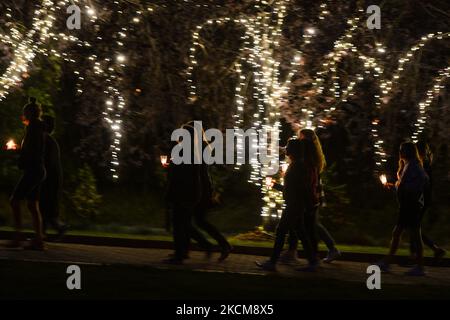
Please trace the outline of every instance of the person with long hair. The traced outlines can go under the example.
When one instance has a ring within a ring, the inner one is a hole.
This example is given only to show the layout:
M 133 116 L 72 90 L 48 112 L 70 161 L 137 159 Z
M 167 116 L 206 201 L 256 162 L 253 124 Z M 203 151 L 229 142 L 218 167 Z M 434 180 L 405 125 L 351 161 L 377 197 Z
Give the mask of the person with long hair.
M 35 235 L 35 237 L 24 249 L 37 250 L 43 251 L 45 248 L 43 237 L 42 219 L 39 207 L 39 198 L 41 185 L 45 178 L 46 174 L 44 163 L 45 137 L 45 133 L 44 126 L 40 118 L 42 111 L 35 98 L 30 98 L 28 104 L 24 106 L 22 119 L 27 131 L 20 147 L 19 168 L 24 172 L 14 191 L 10 199 L 11 206 L 14 218 L 15 233 L 14 238 L 9 245 L 11 247 L 20 247 L 24 238 L 22 232 L 21 202 L 26 199 L 28 209 L 31 214 Z
M 432 204 L 432 185 L 433 181 L 432 174 L 432 169 L 433 155 L 428 144 L 424 141 L 421 140 L 416 143 L 417 150 L 420 158 L 423 164 L 423 167 L 429 178 L 429 182 L 425 190 L 424 195 L 424 206 L 422 211 L 421 220 L 423 220 L 425 213 L 429 211 Z M 446 251 L 440 247 L 426 234 L 422 233 L 422 237 L 423 243 L 427 246 L 433 251 L 435 259 L 438 262 L 440 258 L 445 257 Z M 411 242 L 410 246 L 411 252 L 414 255 L 416 251 L 415 243 Z
M 421 219 L 424 206 L 424 195 L 428 182 L 428 177 L 424 169 L 415 144 L 411 142 L 406 142 L 401 144 L 399 152 L 399 163 L 397 175 L 398 180 L 395 184 L 399 206 L 399 215 L 398 220 L 392 234 L 392 238 L 388 255 L 383 260 L 378 263 L 378 265 L 382 271 L 387 272 L 390 270 L 390 263 L 398 249 L 402 234 L 407 229 L 410 234 L 410 241 L 415 245 L 416 265 L 405 274 L 415 276 L 424 276 L 423 247 L 421 231 Z
M 314 239 L 315 232 L 314 228 L 316 226 L 313 215 L 309 215 L 309 208 L 313 206 L 319 201 L 317 193 L 317 167 L 314 166 L 312 141 L 302 141 L 295 139 L 290 139 L 286 147 L 286 155 L 290 158 L 290 163 L 284 177 L 284 185 L 274 183 L 273 187 L 282 191 L 286 206 L 277 227 L 273 250 L 272 254 L 270 259 L 262 263 L 257 261 L 256 265 L 261 268 L 268 271 L 275 271 L 277 263 L 284 245 L 287 233 L 293 234 L 302 242 L 303 248 L 308 262 L 308 266 L 300 270 L 305 271 L 315 271 L 318 265 L 317 254 L 317 243 Z
M 301 140 L 307 140 L 312 142 L 314 147 L 314 157 L 318 171 L 319 190 L 318 191 L 321 196 L 320 199 L 320 203 L 322 203 L 324 199 L 324 191 L 320 176 L 324 171 L 326 167 L 326 161 L 320 140 L 313 129 L 301 129 L 297 137 Z M 318 212 L 320 204 L 311 208 L 311 214 L 317 217 L 316 222 L 316 228 L 319 239 L 325 243 L 328 249 L 327 255 L 322 261 L 326 263 L 330 263 L 341 256 L 340 252 L 336 247 L 335 241 L 328 230 L 326 228 L 320 221 Z M 289 248 L 282 258 L 285 261 L 291 261 L 296 259 L 296 250 L 298 242 L 294 235 L 289 234 Z

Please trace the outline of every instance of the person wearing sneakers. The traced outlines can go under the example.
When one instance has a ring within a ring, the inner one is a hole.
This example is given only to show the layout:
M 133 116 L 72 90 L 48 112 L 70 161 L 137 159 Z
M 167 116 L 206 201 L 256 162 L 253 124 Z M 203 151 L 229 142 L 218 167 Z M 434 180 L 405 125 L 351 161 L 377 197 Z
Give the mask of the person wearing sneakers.
M 275 271 L 277 263 L 284 245 L 285 239 L 288 232 L 294 234 L 301 240 L 306 257 L 308 261 L 308 266 L 301 271 L 315 271 L 318 265 L 317 252 L 317 241 L 314 241 L 315 231 L 315 217 L 309 214 L 308 208 L 315 204 L 319 200 L 314 195 L 316 190 L 315 186 L 317 177 L 316 168 L 313 164 L 305 155 L 313 153 L 306 150 L 314 150 L 311 141 L 302 141 L 295 139 L 290 139 L 286 147 L 286 155 L 290 158 L 290 163 L 284 178 L 284 186 L 274 183 L 272 187 L 282 191 L 286 206 L 277 227 L 273 251 L 270 259 L 262 263 L 257 261 L 256 265 L 261 268 L 268 271 Z
M 413 244 L 414 242 L 416 265 L 405 274 L 415 276 L 424 276 L 423 246 L 421 232 L 421 221 L 424 204 L 424 195 L 429 179 L 424 169 L 415 144 L 411 142 L 407 142 L 400 145 L 399 158 L 399 168 L 397 174 L 398 179 L 395 185 L 397 193 L 397 197 L 399 205 L 399 218 L 393 232 L 389 253 L 384 259 L 377 264 L 383 272 L 390 272 L 390 264 L 398 248 L 404 230 L 408 230 L 410 234 L 410 240 Z M 392 185 L 388 184 L 385 186 L 389 187 Z
M 319 138 L 313 130 L 309 129 L 303 129 L 299 131 L 298 138 L 301 140 L 308 140 L 313 142 L 318 163 L 319 185 L 318 183 L 320 198 L 320 205 L 324 205 L 324 192 L 322 182 L 319 175 L 325 170 L 326 165 L 326 161 Z M 330 263 L 341 256 L 341 252 L 337 249 L 335 241 L 327 229 L 320 221 L 318 211 L 320 206 L 311 208 L 317 212 L 313 213 L 317 216 L 316 227 L 318 238 L 324 242 L 328 250 L 327 256 L 322 261 L 326 263 Z M 297 259 L 297 248 L 298 240 L 295 235 L 290 233 L 289 236 L 289 249 L 281 256 L 280 261 L 287 263 L 295 262 Z
M 26 132 L 20 149 L 19 168 L 23 170 L 23 174 L 14 191 L 10 199 L 11 206 L 14 218 L 15 233 L 14 238 L 9 245 L 9 247 L 21 247 L 24 239 L 22 232 L 21 202 L 26 200 L 28 209 L 31 213 L 33 225 L 35 232 L 35 238 L 24 248 L 32 250 L 44 250 L 42 219 L 39 207 L 40 188 L 46 176 L 44 163 L 45 137 L 44 125 L 40 118 L 41 116 L 41 108 L 37 103 L 35 98 L 30 98 L 29 103 L 24 107 L 22 119 L 26 127 Z

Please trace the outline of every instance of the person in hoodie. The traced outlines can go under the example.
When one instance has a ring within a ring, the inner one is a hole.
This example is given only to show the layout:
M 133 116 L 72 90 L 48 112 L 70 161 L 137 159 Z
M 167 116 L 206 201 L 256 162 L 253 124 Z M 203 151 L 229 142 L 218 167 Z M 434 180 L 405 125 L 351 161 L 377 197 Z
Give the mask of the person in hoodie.
M 52 116 L 46 115 L 42 117 L 46 134 L 45 137 L 45 150 L 44 161 L 46 172 L 46 177 L 42 185 L 39 203 L 43 221 L 44 234 L 51 225 L 58 233 L 58 240 L 62 237 L 68 228 L 59 220 L 60 212 L 59 208 L 62 185 L 62 169 L 59 144 L 52 135 L 55 125 L 55 120 Z

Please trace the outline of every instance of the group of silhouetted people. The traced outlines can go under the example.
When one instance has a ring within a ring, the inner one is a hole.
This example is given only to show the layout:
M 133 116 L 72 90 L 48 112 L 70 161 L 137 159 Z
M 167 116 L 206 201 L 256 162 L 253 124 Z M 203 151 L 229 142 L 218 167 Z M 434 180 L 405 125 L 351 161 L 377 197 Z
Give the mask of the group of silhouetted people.
M 31 250 L 45 250 L 44 242 L 46 229 L 50 226 L 56 229 L 60 237 L 65 233 L 66 226 L 59 221 L 59 203 L 62 181 L 62 174 L 59 145 L 52 135 L 55 125 L 54 118 L 48 115 L 42 116 L 42 110 L 35 98 L 30 98 L 29 102 L 23 109 L 22 121 L 26 127 L 26 133 L 19 149 L 20 153 L 18 164 L 23 173 L 10 198 L 10 202 L 13 213 L 15 232 L 14 238 L 7 246 L 12 247 L 22 247 L 25 240 L 22 230 L 21 202 L 26 201 L 31 216 L 36 237 L 23 247 Z
M 312 129 L 301 129 L 297 138 L 289 140 L 284 150 L 289 163 L 281 184 L 274 181 L 267 187 L 282 191 L 285 207 L 276 229 L 273 251 L 269 260 L 262 262 L 256 261 L 257 267 L 274 272 L 279 261 L 290 263 L 297 261 L 299 255 L 297 245 L 301 242 L 307 265 L 297 270 L 314 272 L 320 264 L 318 243 L 321 239 L 328 247 L 328 255 L 321 261 L 330 263 L 341 256 L 333 238 L 326 228 L 320 223 L 319 209 L 323 203 L 324 193 L 321 176 L 326 166 L 326 161 L 319 138 Z M 399 165 L 396 183 L 385 183 L 386 188 L 395 188 L 399 206 L 399 217 L 393 233 L 389 254 L 378 264 L 383 271 L 389 271 L 389 265 L 397 250 L 402 233 L 407 230 L 410 235 L 410 251 L 415 264 L 406 274 L 417 276 L 424 275 L 423 242 L 434 251 L 435 258 L 442 258 L 446 252 L 420 231 L 424 215 L 431 204 L 431 169 L 432 155 L 427 144 L 406 142 L 401 145 L 399 153 Z M 193 221 L 217 241 L 221 249 L 220 261 L 229 256 L 232 248 L 219 231 L 205 220 L 211 203 L 212 185 L 207 166 L 202 160 L 201 164 L 177 164 L 171 162 L 167 165 L 169 181 L 167 199 L 173 213 L 173 234 L 176 252 L 166 262 L 179 264 L 189 257 L 188 253 L 191 238 L 210 255 L 212 246 L 194 226 Z M 203 132 L 197 132 L 192 122 L 182 126 L 193 136 L 200 135 L 203 146 L 195 145 L 196 139 L 192 139 L 192 149 L 198 148 L 201 150 L 190 154 L 193 163 L 196 155 L 201 155 L 208 142 Z M 282 254 L 287 235 L 289 246 L 287 251 Z
M 438 246 L 426 235 L 422 233 L 422 222 L 425 214 L 431 206 L 432 202 L 432 173 L 431 169 L 432 159 L 432 155 L 427 144 L 421 141 L 416 144 L 409 142 L 401 144 L 399 152 L 399 162 L 397 174 L 397 180 L 395 184 L 387 183 L 386 187 L 390 188 L 395 186 L 399 207 L 399 211 L 398 220 L 393 231 L 392 238 L 388 255 L 381 261 L 378 264 L 382 271 L 388 272 L 394 256 L 398 249 L 402 234 L 408 230 L 410 237 L 410 251 L 412 256 L 415 260 L 415 265 L 405 274 L 413 276 L 425 276 L 424 265 L 423 245 L 424 243 L 432 249 L 436 259 L 442 258 L 446 252 Z
M 208 147 L 206 139 L 204 139 L 204 132 L 197 132 L 192 122 L 182 125 L 182 128 L 187 130 L 193 137 L 197 135 L 201 136 L 202 145 L 196 145 L 197 139 L 192 139 L 191 165 L 183 163 L 176 165 L 172 162 L 167 165 L 168 175 L 168 185 L 166 195 L 166 201 L 170 209 L 172 217 L 173 235 L 175 251 L 173 255 L 166 260 L 167 263 L 180 264 L 189 257 L 188 253 L 191 239 L 195 240 L 200 247 L 206 252 L 207 256 L 211 256 L 213 250 L 213 246 L 198 228 L 204 231 L 212 238 L 216 241 L 220 248 L 220 253 L 219 261 L 225 260 L 231 252 L 232 247 L 223 235 L 207 219 L 207 213 L 209 209 L 213 204 L 213 187 L 207 165 L 202 161 L 195 161 L 195 157 L 201 158 L 203 148 Z M 191 223 L 195 221 L 196 227 Z M 201 164 L 193 164 L 196 162 Z
M 265 270 L 275 271 L 278 262 L 296 262 L 298 257 L 298 243 L 300 240 L 308 264 L 299 270 L 308 271 L 315 271 L 319 265 L 318 243 L 321 239 L 328 247 L 328 254 L 322 261 L 328 264 L 341 256 L 341 252 L 337 249 L 333 238 L 324 226 L 320 223 L 319 210 L 323 202 L 324 194 L 321 176 L 327 165 L 319 138 L 312 129 L 301 129 L 297 138 L 290 139 L 284 149 L 289 165 L 283 177 L 283 183 L 274 182 L 267 188 L 274 188 L 282 192 L 285 202 L 285 206 L 276 230 L 273 251 L 269 260 L 262 262 L 256 261 L 257 266 Z M 14 217 L 15 235 L 9 247 L 22 247 L 24 239 L 22 232 L 21 202 L 26 201 L 31 215 L 36 237 L 24 247 L 34 250 L 44 250 L 45 231 L 49 227 L 55 228 L 60 238 L 68 228 L 59 219 L 59 207 L 62 182 L 62 173 L 59 146 L 52 134 L 55 126 L 54 118 L 50 116 L 42 116 L 41 106 L 31 97 L 29 103 L 24 107 L 22 120 L 26 127 L 26 132 L 20 148 L 19 167 L 24 172 L 11 197 L 11 205 Z M 182 163 L 176 164 L 171 160 L 166 165 L 168 180 L 166 200 L 171 216 L 175 252 L 165 262 L 179 265 L 188 258 L 191 239 L 196 241 L 199 247 L 205 251 L 208 257 L 212 256 L 214 245 L 204 236 L 203 231 L 216 241 L 220 249 L 219 261 L 225 260 L 233 250 L 229 242 L 207 218 L 208 211 L 213 206 L 213 186 L 208 170 L 208 166 L 203 159 L 203 149 L 210 147 L 202 129 L 200 133 L 192 121 L 181 126 L 191 134 L 191 155 L 182 155 L 183 158 L 190 157 L 191 163 Z M 393 231 L 389 254 L 378 264 L 383 271 L 388 271 L 398 248 L 401 236 L 407 230 L 410 235 L 410 250 L 416 264 L 406 274 L 419 276 L 424 274 L 423 242 L 432 249 L 436 258 L 441 258 L 447 253 L 421 231 L 422 219 L 432 203 L 432 154 L 427 144 L 407 142 L 400 145 L 397 178 L 395 183 L 385 183 L 386 188 L 395 188 L 399 205 L 398 221 Z M 287 236 L 289 245 L 288 249 L 282 256 L 282 252 Z

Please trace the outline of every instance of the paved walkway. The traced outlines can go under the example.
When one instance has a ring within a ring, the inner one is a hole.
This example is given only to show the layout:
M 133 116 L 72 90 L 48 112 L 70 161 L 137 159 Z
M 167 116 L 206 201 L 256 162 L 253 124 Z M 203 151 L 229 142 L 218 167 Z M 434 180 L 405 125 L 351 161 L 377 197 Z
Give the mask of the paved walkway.
M 226 261 L 221 263 L 217 261 L 218 253 L 209 260 L 206 259 L 204 253 L 195 251 L 191 252 L 191 258 L 182 266 L 167 266 L 162 261 L 172 251 L 164 249 L 150 249 L 114 247 L 72 244 L 48 243 L 48 251 L 40 252 L 11 249 L 5 248 L 5 241 L 0 241 L 0 261 L 9 260 L 50 262 L 86 264 L 149 266 L 164 269 L 184 269 L 208 272 L 224 272 L 245 274 L 264 275 L 269 273 L 258 269 L 255 265 L 254 261 L 265 261 L 265 257 L 251 255 L 233 254 Z M 299 266 L 305 261 L 301 261 L 299 265 L 280 265 L 277 272 L 278 276 L 299 278 L 306 277 L 326 278 L 364 283 L 367 278 L 366 269 L 369 264 L 365 263 L 342 261 L 336 261 L 329 265 L 323 264 L 317 273 L 306 273 L 295 271 L 295 267 Z M 450 268 L 427 267 L 427 277 L 409 277 L 402 274 L 408 269 L 393 265 L 392 274 L 383 274 L 383 283 L 402 284 L 412 284 L 419 285 L 424 284 L 450 287 Z

